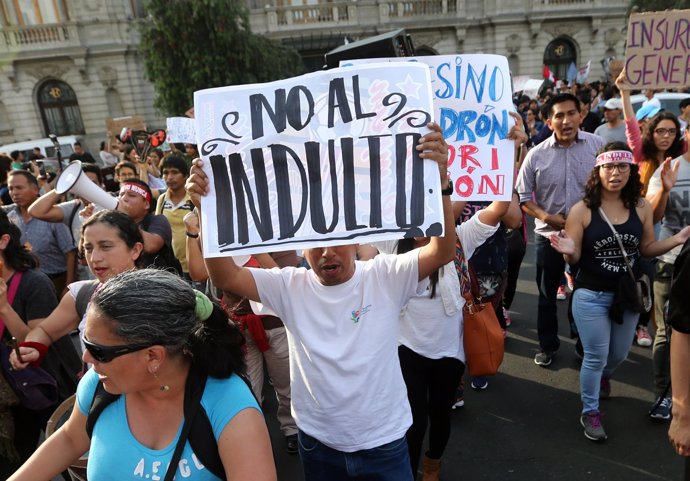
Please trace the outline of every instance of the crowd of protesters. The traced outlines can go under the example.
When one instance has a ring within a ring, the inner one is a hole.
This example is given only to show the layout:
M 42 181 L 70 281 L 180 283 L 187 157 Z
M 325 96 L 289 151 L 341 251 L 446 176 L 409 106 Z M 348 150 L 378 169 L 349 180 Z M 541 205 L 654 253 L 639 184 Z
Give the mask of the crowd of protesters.
M 690 411 L 687 389 L 671 389 L 671 379 L 688 384 L 687 347 L 671 348 L 671 332 L 684 342 L 689 332 L 675 276 L 687 280 L 688 247 L 680 251 L 690 235 L 690 97 L 681 101 L 677 111 L 664 110 L 650 90 L 643 106 L 635 112 L 624 73 L 614 82 L 544 88 L 536 98 L 516 93 L 514 124 L 508 136 L 515 144 L 515 182 L 512 201 L 487 203 L 451 203 L 448 191 L 443 197 L 445 236 L 364 245 L 307 249 L 235 258 L 202 258 L 199 204 L 208 187 L 196 145 L 173 144 L 143 152 L 109 133 L 96 158 L 77 142 L 70 160 L 80 160 L 86 177 L 118 199 L 116 210 L 104 210 L 79 197 L 68 199 L 54 191 L 54 179 L 39 167 L 39 152 L 25 159 L 23 153 L 0 154 L 0 259 L 4 266 L 0 280 L 0 334 L 5 343 L 14 337 L 22 344 L 8 356 L 14 370 L 40 364 L 58 381 L 60 395 L 55 405 L 36 413 L 16 401 L 0 378 L 0 478 L 50 479 L 90 448 L 88 475 L 94 479 L 162 478 L 174 455 L 180 475 L 197 479 L 275 479 L 270 443 L 261 415 L 265 363 L 278 404 L 278 417 L 286 451 L 301 457 L 306 480 L 370 479 L 413 480 L 419 467 L 425 481 L 439 480 L 440 462 L 449 437 L 451 409 L 463 406 L 465 362 L 459 252 L 465 257 L 485 299 L 491 300 L 504 335 L 512 323 L 510 310 L 527 241 L 527 216 L 534 217 L 536 258 L 538 367 L 548 368 L 558 362 L 559 338 L 558 301 L 568 300 L 569 335 L 578 338 L 582 408 L 578 418 L 588 440 L 606 440 L 598 401 L 611 396 L 611 378 L 633 344 L 653 349 L 653 373 L 647 375 L 657 394 L 648 414 L 653 419 L 674 419 L 670 436 L 679 455 L 690 455 Z M 629 270 L 652 277 L 654 308 L 640 315 L 616 304 L 616 287 Z M 184 445 L 188 399 L 199 385 L 203 418 L 213 442 L 215 460 L 202 459 L 192 439 Z M 432 123 L 418 146 L 421 158 L 436 161 L 443 188 L 447 182 L 448 149 L 438 126 Z M 75 407 L 65 425 L 36 451 L 41 430 L 58 404 L 76 393 Z M 114 396 L 96 418 L 91 411 L 103 390 Z M 472 389 L 488 389 L 490 378 L 469 378 Z M 122 456 L 106 455 L 109 441 L 122 445 Z M 79 332 L 79 348 L 70 341 L 71 332 Z M 428 424 L 429 450 L 421 453 Z M 181 454 L 172 452 L 178 439 L 183 439 Z

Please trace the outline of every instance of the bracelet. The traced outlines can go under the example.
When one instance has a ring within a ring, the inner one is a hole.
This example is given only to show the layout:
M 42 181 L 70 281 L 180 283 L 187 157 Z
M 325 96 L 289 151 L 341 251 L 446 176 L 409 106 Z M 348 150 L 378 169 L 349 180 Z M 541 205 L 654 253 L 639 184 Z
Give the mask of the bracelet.
M 44 344 L 37 342 L 29 341 L 25 341 L 21 343 L 20 342 L 19 347 L 25 347 L 32 348 L 38 351 L 40 357 L 36 360 L 28 364 L 32 367 L 39 367 L 46 355 L 48 351 L 48 346 Z
M 451 179 L 448 179 L 448 184 L 446 188 L 442 189 L 441 194 L 443 196 L 449 196 L 453 194 L 453 183 Z
M 189 233 L 191 232 L 186 231 L 185 233 L 187 237 L 196 239 L 199 238 L 199 234 Z

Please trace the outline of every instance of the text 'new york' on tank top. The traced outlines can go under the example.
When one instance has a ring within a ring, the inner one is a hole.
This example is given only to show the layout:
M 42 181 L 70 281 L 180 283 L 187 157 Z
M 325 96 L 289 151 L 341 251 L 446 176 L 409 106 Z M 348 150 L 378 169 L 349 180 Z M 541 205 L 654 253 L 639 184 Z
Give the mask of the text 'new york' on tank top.
M 584 230 L 582 242 L 582 251 L 579 265 L 580 269 L 576 281 L 576 288 L 585 288 L 597 291 L 615 291 L 620 275 L 628 275 L 626 265 L 619 245 L 612 231 L 606 222 L 600 215 L 598 209 L 591 209 L 591 222 Z M 634 271 L 636 274 L 637 268 L 637 262 L 640 256 L 639 245 L 642 236 L 643 226 L 636 209 L 632 208 L 625 223 L 614 226 L 620 237 Z

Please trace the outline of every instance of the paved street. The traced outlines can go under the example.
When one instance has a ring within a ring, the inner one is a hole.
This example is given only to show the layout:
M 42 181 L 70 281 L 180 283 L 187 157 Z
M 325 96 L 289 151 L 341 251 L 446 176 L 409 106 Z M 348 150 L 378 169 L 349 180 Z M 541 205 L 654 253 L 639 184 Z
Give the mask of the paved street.
M 672 451 L 667 438 L 668 422 L 652 422 L 646 414 L 654 398 L 652 389 L 651 348 L 633 347 L 629 357 L 613 378 L 611 398 L 602 402 L 603 422 L 609 439 L 600 444 L 587 440 L 583 435 L 579 420 L 581 406 L 579 396 L 579 362 L 568 334 L 566 311 L 567 302 L 560 302 L 561 349 L 549 369 L 535 366 L 533 358 L 538 349 L 535 318 L 537 294 L 534 278 L 534 247 L 530 244 L 523 264 L 506 345 L 506 354 L 500 373 L 490 380 L 488 390 L 478 392 L 467 389 L 465 393 L 465 407 L 453 413 L 453 433 L 443 461 L 441 479 L 445 481 L 505 480 L 514 481 L 552 480 L 564 481 L 599 480 L 612 481 L 681 480 L 684 462 Z M 287 455 L 275 419 L 275 402 L 271 399 L 266 402 L 266 414 L 271 428 L 280 481 L 297 481 L 302 479 L 298 457 Z

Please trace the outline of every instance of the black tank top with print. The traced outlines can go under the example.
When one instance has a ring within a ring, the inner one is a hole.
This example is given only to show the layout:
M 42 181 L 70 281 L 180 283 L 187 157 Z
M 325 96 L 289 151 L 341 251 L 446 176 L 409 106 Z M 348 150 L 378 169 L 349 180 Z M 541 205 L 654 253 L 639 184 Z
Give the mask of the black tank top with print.
M 615 291 L 620 275 L 627 275 L 626 265 L 618 243 L 607 223 L 603 220 L 597 209 L 591 209 L 591 222 L 584 230 L 582 242 L 582 251 L 579 265 L 580 269 L 576 281 L 576 288 L 585 288 L 598 291 Z M 613 226 L 618 233 L 632 265 L 634 273 L 637 273 L 640 254 L 639 246 L 642 235 L 643 226 L 635 208 L 631 208 L 627 222 Z

